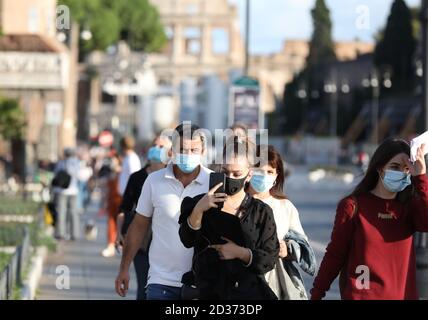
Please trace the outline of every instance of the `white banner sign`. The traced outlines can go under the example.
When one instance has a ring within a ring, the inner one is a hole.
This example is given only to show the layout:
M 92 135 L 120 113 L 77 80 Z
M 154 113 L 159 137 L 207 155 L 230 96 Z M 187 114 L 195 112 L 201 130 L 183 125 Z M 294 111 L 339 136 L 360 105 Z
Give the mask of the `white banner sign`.
M 48 102 L 46 106 L 45 120 L 47 125 L 60 125 L 62 121 L 62 104 L 59 102 Z
M 67 76 L 70 71 L 69 68 L 68 58 L 67 54 L 47 53 L 19 52 L 0 52 L 0 88 L 23 89 L 64 89 L 68 84 Z

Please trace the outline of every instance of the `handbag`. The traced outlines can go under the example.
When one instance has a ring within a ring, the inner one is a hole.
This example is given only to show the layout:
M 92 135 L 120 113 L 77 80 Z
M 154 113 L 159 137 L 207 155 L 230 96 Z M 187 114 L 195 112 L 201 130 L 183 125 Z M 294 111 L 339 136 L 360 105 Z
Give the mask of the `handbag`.
M 182 276 L 182 280 L 180 281 L 184 284 L 183 285 L 181 289 L 181 300 L 197 300 L 199 297 L 199 291 L 195 285 L 193 284 L 195 283 L 194 279 L 194 275 L 193 271 L 189 271 Z
M 191 285 L 184 284 L 181 289 L 181 300 L 195 300 L 199 299 L 199 292 L 197 288 L 195 286 Z

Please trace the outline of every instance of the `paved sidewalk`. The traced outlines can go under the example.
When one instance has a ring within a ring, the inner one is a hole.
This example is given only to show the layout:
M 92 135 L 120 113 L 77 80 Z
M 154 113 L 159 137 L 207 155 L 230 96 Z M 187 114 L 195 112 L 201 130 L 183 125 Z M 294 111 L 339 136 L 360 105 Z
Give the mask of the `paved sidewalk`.
M 106 245 L 106 218 L 95 218 L 97 208 L 94 204 L 82 218 L 82 230 L 87 219 L 94 219 L 98 227 L 98 236 L 96 241 L 81 240 L 74 242 L 63 242 L 59 244 L 57 253 L 50 254 L 46 263 L 36 299 L 44 300 L 97 299 L 103 300 L 122 299 L 114 292 L 114 280 L 117 274 L 120 257 L 106 259 L 99 254 Z M 318 264 L 322 261 L 325 252 L 325 248 L 330 239 L 337 201 L 347 193 L 353 187 L 338 181 L 324 181 L 317 183 L 310 183 L 308 180 L 306 167 L 295 167 L 291 176 L 287 181 L 285 190 L 300 212 L 300 219 L 314 249 Z M 56 269 L 60 265 L 67 265 L 70 269 L 70 290 L 57 290 L 55 284 L 57 278 Z M 126 299 L 135 299 L 136 284 L 133 266 L 131 266 L 131 281 L 129 293 Z M 336 280 L 327 294 L 326 299 L 340 299 L 337 280 Z M 314 278 L 302 272 L 307 291 L 311 289 Z
M 101 256 L 101 251 L 106 247 L 106 217 L 98 218 L 95 216 L 97 211 L 97 201 L 94 200 L 87 213 L 81 215 L 81 239 L 74 242 L 63 241 L 57 244 L 57 252 L 49 254 L 43 269 L 43 273 L 36 296 L 36 300 L 111 300 L 124 299 L 115 294 L 114 283 L 117 274 L 120 261 L 120 256 L 109 258 L 105 258 Z M 88 219 L 94 219 L 98 228 L 98 235 L 96 241 L 89 241 L 84 238 L 84 227 Z M 68 266 L 70 273 L 70 289 L 59 290 L 56 286 L 57 277 L 64 274 L 63 270 L 60 266 Z M 131 278 L 130 289 L 126 299 L 133 300 L 136 296 L 136 284 L 135 273 L 132 265 L 130 270 Z
M 307 236 L 316 256 L 317 264 L 317 275 L 319 266 L 324 256 L 326 246 L 329 243 L 338 201 L 344 196 L 351 191 L 353 184 L 347 184 L 337 179 L 328 178 L 314 183 L 311 183 L 308 177 L 308 167 L 302 166 L 296 166 L 292 168 L 292 174 L 287 180 L 285 186 L 285 191 L 298 210 L 301 222 Z M 340 300 L 340 295 L 338 285 L 338 279 L 336 279 L 327 293 L 325 299 L 330 300 Z M 313 284 L 314 278 L 301 271 L 308 295 Z M 358 172 L 355 170 L 356 182 L 359 181 Z

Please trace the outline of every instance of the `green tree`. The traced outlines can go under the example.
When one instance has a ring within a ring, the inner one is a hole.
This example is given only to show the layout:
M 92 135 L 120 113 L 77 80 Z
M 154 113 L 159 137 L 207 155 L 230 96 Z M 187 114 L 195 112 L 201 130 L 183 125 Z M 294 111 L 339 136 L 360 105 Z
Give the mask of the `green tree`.
M 105 5 L 102 0 L 92 0 L 88 1 L 82 0 L 59 0 L 59 4 L 68 6 L 70 10 L 71 19 L 79 24 L 80 30 L 91 30 L 92 36 L 90 40 L 79 39 L 79 45 L 80 57 L 84 56 L 91 51 L 96 49 L 101 50 L 105 50 L 110 45 L 116 43 L 119 39 L 119 32 L 120 22 L 117 13 L 113 10 Z
M 143 50 L 146 52 L 153 52 L 161 50 L 167 41 L 166 35 L 157 10 L 148 0 L 129 0 L 125 1 L 109 0 L 104 0 L 105 4 L 117 12 L 120 22 L 120 34 L 122 40 L 126 40 L 132 49 L 137 50 Z
M 80 40 L 80 49 L 84 54 L 96 49 L 103 50 L 115 43 L 120 39 L 127 41 L 131 48 L 135 50 L 143 50 L 147 52 L 157 51 L 162 49 L 167 39 L 157 9 L 150 4 L 148 0 L 128 0 L 124 1 L 110 0 L 60 0 L 59 4 L 67 5 L 70 9 L 71 19 L 79 23 L 81 30 L 90 30 L 93 37 L 89 40 Z
M 414 87 L 415 79 L 415 67 L 413 62 L 416 49 L 416 40 L 414 36 L 414 25 L 411 11 L 403 0 L 394 0 L 384 33 L 376 46 L 375 53 L 375 64 L 381 73 L 386 69 L 390 70 L 392 74 L 392 84 L 391 93 L 402 93 L 411 92 Z
M 315 6 L 311 12 L 313 23 L 313 31 L 309 46 L 309 54 L 307 58 L 307 67 L 310 67 L 335 60 L 336 56 L 335 57 L 334 43 L 332 37 L 332 24 L 330 16 L 330 12 L 324 0 L 317 0 Z
M 91 51 L 95 49 L 105 50 L 108 46 L 118 41 L 119 37 L 119 28 L 120 22 L 115 12 L 109 9 L 103 8 L 96 13 L 96 15 L 89 18 L 87 18 L 88 22 L 84 28 L 88 28 L 92 34 L 92 38 L 86 42 L 84 39 L 80 39 L 80 45 L 83 49 L 85 53 Z
M 285 88 L 283 104 L 285 120 L 285 126 L 283 130 L 285 134 L 293 134 L 297 132 L 301 127 L 305 116 L 306 100 L 299 98 L 299 90 L 305 90 L 305 75 L 303 71 L 294 77 L 293 81 L 287 84 Z
M 0 134 L 5 140 L 20 139 L 22 138 L 24 130 L 26 124 L 24 111 L 20 107 L 18 102 L 16 99 L 4 98 L 0 98 Z
M 0 136 L 5 140 L 10 142 L 10 153 L 12 156 L 12 171 L 20 177 L 21 181 L 24 181 L 25 177 L 25 143 L 23 139 L 26 123 L 24 111 L 20 107 L 18 101 L 14 99 L 0 97 Z
M 324 76 L 323 67 L 323 65 L 327 64 L 335 60 L 336 58 L 332 36 L 332 24 L 330 16 L 330 12 L 324 0 L 317 0 L 314 7 L 311 12 L 313 23 L 313 31 L 309 46 L 309 54 L 307 58 L 305 68 L 293 78 L 292 82 L 287 85 L 285 89 L 284 96 L 283 113 L 286 119 L 286 128 L 283 129 L 289 134 L 295 133 L 304 126 L 310 105 L 316 104 L 320 105 L 320 98 L 311 98 L 311 92 L 316 91 L 320 92 L 320 88 L 323 86 Z M 305 92 L 306 95 L 305 99 L 299 98 L 299 90 Z

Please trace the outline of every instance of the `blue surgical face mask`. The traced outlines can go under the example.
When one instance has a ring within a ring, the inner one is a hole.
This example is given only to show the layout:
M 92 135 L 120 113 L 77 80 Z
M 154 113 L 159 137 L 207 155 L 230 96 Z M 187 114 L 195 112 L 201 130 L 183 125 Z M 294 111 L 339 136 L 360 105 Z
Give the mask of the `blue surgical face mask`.
M 404 172 L 391 170 L 385 170 L 385 174 L 382 180 L 384 187 L 389 191 L 395 193 L 401 192 L 402 191 L 411 184 L 411 176 L 408 174 Z
M 166 148 L 161 147 L 157 146 L 153 146 L 149 149 L 148 154 L 148 160 L 155 163 L 160 163 L 166 160 Z
M 198 154 L 190 154 L 192 155 L 186 154 L 177 154 L 174 159 L 174 164 L 176 164 L 182 172 L 186 173 L 190 173 L 192 172 L 200 165 L 201 161 L 201 156 Z
M 254 174 L 251 179 L 250 183 L 252 187 L 257 193 L 261 193 L 270 190 L 273 186 L 275 182 L 276 178 L 276 176 L 270 175 Z

